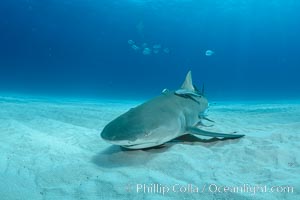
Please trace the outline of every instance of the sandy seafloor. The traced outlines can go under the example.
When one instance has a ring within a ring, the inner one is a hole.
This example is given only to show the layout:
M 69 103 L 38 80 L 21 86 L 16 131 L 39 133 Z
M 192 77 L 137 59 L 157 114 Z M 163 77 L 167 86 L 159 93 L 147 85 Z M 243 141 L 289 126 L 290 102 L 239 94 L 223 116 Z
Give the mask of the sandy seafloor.
M 141 102 L 130 101 L 96 100 L 16 97 L 0 96 L 0 200 L 69 199 L 182 199 L 288 199 L 300 199 L 300 101 L 248 102 L 218 102 L 210 108 L 209 117 L 216 121 L 215 126 L 206 130 L 230 133 L 236 131 L 247 135 L 243 139 L 222 141 L 206 140 L 194 142 L 174 142 L 166 144 L 164 148 L 144 150 L 127 151 L 117 146 L 113 146 L 101 140 L 99 135 L 104 126 L 111 120 Z M 242 187 L 245 183 L 247 187 L 259 186 L 266 187 L 267 191 L 247 192 L 214 192 L 215 186 Z M 291 192 L 282 192 L 283 185 L 293 187 Z M 279 186 L 280 192 L 269 192 L 273 186 Z M 159 190 L 167 187 L 171 190 L 163 195 Z M 141 190 L 137 191 L 141 184 L 146 184 L 146 191 Z M 159 187 L 151 191 L 151 184 Z M 192 184 L 192 191 L 187 190 Z M 182 193 L 178 188 L 183 186 Z

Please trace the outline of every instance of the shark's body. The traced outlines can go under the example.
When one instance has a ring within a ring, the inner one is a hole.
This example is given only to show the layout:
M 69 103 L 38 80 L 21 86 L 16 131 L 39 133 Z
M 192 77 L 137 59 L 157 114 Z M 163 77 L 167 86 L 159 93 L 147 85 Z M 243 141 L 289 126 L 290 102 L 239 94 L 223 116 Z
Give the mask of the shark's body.
M 180 136 L 187 134 L 202 135 L 214 137 L 233 138 L 238 138 L 244 135 L 237 135 L 209 132 L 199 129 L 198 126 L 203 125 L 201 121 L 202 119 L 206 119 L 205 114 L 208 107 L 208 101 L 200 92 L 196 90 L 192 84 L 191 73 L 189 72 L 184 83 L 180 89 L 174 92 L 164 91 L 161 95 L 150 100 L 128 111 L 109 123 L 103 130 L 101 134 L 101 137 L 108 142 L 113 144 L 122 146 L 131 149 L 139 149 L 157 146 L 165 143 Z

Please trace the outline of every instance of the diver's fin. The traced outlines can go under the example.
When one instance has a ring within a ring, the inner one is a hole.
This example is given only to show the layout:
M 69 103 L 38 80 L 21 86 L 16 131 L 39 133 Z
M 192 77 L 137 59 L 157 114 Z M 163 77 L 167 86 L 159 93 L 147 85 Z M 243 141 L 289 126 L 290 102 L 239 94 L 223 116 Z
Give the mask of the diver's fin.
M 187 131 L 188 131 L 188 133 L 195 135 L 199 135 L 213 137 L 217 137 L 228 138 L 233 139 L 242 137 L 245 135 L 233 134 L 228 134 L 220 133 L 205 131 L 195 127 L 189 127 Z

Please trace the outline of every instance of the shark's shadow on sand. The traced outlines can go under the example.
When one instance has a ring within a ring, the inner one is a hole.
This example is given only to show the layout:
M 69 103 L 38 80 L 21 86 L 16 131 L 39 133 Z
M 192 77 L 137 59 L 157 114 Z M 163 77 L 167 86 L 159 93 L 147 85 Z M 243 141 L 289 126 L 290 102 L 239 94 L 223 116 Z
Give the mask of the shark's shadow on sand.
M 100 152 L 96 155 L 92 157 L 92 162 L 98 166 L 102 168 L 117 168 L 129 166 L 135 166 L 144 165 L 151 160 L 155 158 L 158 154 L 162 154 L 166 152 L 172 146 L 177 144 L 198 145 L 204 146 L 208 148 L 217 144 L 219 145 L 221 141 L 233 140 L 229 138 L 224 138 L 220 139 L 216 138 L 206 139 L 202 139 L 192 135 L 183 135 L 175 139 L 160 146 L 149 148 L 137 150 L 129 149 L 121 147 L 116 145 L 112 145 Z M 229 143 L 223 142 L 223 145 L 227 145 Z

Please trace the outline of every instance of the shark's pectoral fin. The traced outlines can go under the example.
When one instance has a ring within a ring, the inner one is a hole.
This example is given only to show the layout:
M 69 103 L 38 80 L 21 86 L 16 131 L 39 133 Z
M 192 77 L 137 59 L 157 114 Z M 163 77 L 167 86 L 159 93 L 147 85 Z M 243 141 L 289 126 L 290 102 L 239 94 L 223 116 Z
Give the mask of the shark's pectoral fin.
M 203 112 L 198 114 L 199 119 L 201 119 L 209 121 L 214 123 L 216 121 L 210 120 L 212 119 L 207 118 L 207 109 Z
M 244 136 L 245 135 L 235 134 L 228 134 L 220 133 L 205 131 L 195 127 L 190 127 L 187 129 L 188 133 L 195 135 L 199 135 L 213 137 L 233 139 L 239 138 Z

